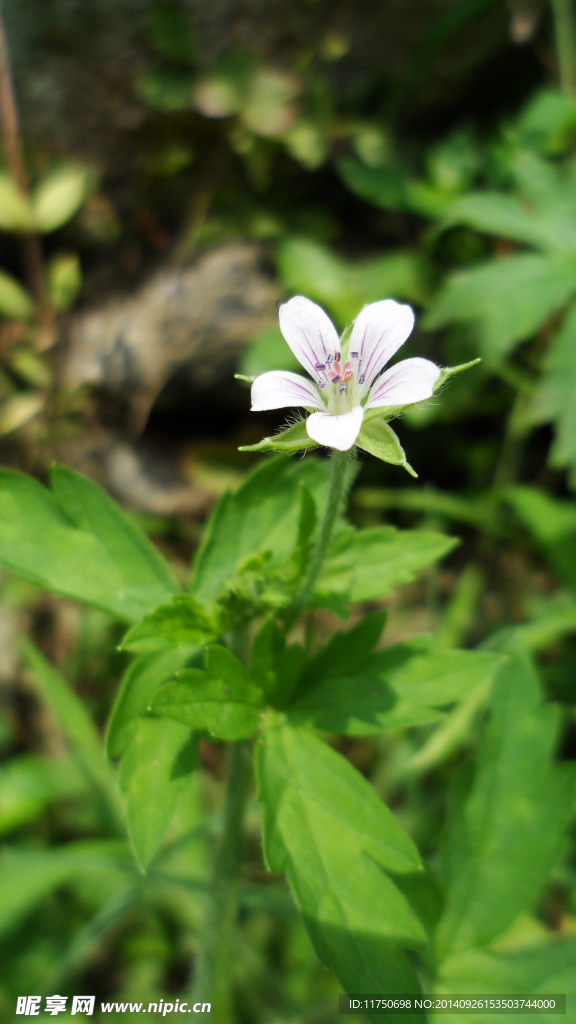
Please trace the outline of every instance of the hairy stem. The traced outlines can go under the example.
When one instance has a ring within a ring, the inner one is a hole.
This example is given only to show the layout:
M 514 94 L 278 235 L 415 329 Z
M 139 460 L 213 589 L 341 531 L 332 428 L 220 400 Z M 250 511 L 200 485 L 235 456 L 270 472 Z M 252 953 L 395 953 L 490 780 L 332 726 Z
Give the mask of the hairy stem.
M 560 85 L 563 92 L 570 97 L 576 97 L 576 18 L 574 8 L 574 0 L 550 0 L 553 14 Z
M 223 829 L 215 859 L 209 895 L 209 902 L 193 991 L 194 999 L 212 1004 L 212 1016 L 218 1024 L 228 1024 L 232 1017 L 230 984 L 237 883 L 241 859 L 242 826 L 251 775 L 251 752 L 247 743 L 241 741 L 228 745 L 228 770 Z
M 0 124 L 3 147 L 8 168 L 20 191 L 24 196 L 28 197 L 28 184 L 23 155 L 18 115 L 12 79 L 8 47 L 0 3 Z M 50 313 L 45 304 L 43 283 L 44 275 L 40 240 L 36 234 L 28 234 L 21 237 L 22 253 L 27 282 L 35 302 L 37 319 L 40 325 L 47 326 L 51 320 Z
M 344 495 L 348 452 L 333 451 L 330 461 L 330 476 L 327 502 L 321 522 L 317 543 L 305 577 L 300 588 L 297 592 L 285 620 L 288 628 L 292 625 L 309 604 L 316 582 L 324 561 Z

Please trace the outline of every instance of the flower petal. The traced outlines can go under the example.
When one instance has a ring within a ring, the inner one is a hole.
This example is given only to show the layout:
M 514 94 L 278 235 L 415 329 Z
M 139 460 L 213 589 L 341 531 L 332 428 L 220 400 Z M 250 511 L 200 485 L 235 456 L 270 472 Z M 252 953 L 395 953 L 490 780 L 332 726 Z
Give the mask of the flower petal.
M 258 376 L 252 385 L 251 394 L 251 411 L 259 411 L 298 406 L 323 409 L 324 407 L 317 388 L 307 378 L 289 371 L 271 371 Z
M 349 358 L 353 358 L 353 353 L 358 353 L 360 360 L 358 374 L 364 378 L 361 394 L 366 393 L 372 381 L 406 340 L 412 331 L 414 323 L 414 314 L 410 306 L 401 304 L 391 299 L 386 299 L 368 305 L 360 313 L 356 319 L 351 333 L 349 347 Z
M 318 379 L 318 367 L 325 367 L 328 356 L 333 357 L 340 351 L 340 343 L 336 329 L 322 308 L 303 296 L 296 296 L 281 305 L 279 311 L 279 323 L 281 331 L 287 343 L 298 360 L 314 379 Z
M 435 364 L 425 359 L 416 357 L 399 362 L 388 370 L 374 383 L 365 408 L 371 408 L 389 406 L 398 406 L 416 403 L 431 397 L 433 393 L 433 387 L 440 376 L 441 371 Z
M 356 441 L 363 421 L 364 410 L 360 405 L 341 415 L 333 415 L 326 412 L 317 412 L 309 416 L 306 421 L 306 426 L 309 437 L 321 445 L 343 451 L 350 449 Z

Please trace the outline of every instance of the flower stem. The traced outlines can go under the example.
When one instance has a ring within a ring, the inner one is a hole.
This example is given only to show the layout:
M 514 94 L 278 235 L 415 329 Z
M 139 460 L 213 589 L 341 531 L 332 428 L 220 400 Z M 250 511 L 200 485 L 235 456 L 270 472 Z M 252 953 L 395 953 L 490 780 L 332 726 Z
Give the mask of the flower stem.
M 346 471 L 348 452 L 333 451 L 330 461 L 330 475 L 327 501 L 320 527 L 317 543 L 305 577 L 286 615 L 285 620 L 287 628 L 291 627 L 299 616 L 308 606 L 319 574 L 323 564 L 344 495 Z
M 574 0 L 550 0 L 553 14 L 559 77 L 562 91 L 570 97 L 576 97 L 576 18 L 574 10 Z
M 209 894 L 209 900 L 201 948 L 199 952 L 193 990 L 195 1001 L 212 1003 L 211 1019 L 218 1024 L 228 1024 L 232 1018 L 231 1001 L 231 960 L 236 903 L 236 890 L 241 858 L 242 824 L 251 775 L 252 758 L 250 748 L 246 742 L 241 741 L 229 744 L 227 758 L 228 770 L 223 829 L 215 859 Z

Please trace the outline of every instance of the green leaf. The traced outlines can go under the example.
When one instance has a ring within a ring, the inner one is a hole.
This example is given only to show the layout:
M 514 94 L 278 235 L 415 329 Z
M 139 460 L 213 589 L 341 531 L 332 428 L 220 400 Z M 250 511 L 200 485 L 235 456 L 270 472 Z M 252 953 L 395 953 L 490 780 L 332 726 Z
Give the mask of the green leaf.
M 481 265 L 452 275 L 432 306 L 425 320 L 425 329 L 434 329 L 455 322 L 474 322 L 478 324 L 481 354 L 491 363 L 498 362 L 515 344 L 528 338 L 576 292 L 576 258 L 573 254 L 567 255 L 542 256 L 534 254 L 518 254 Z
M 289 698 L 298 683 L 303 657 L 302 647 L 298 644 L 287 645 L 284 632 L 273 619 L 268 618 L 264 622 L 254 637 L 250 654 L 250 676 L 267 697 L 273 699 L 275 704 L 281 704 Z
M 0 175 L 0 230 L 11 232 L 27 232 L 34 229 L 34 223 L 32 209 L 28 200 L 19 189 L 14 179 L 10 174 L 3 171 Z
M 529 656 L 520 645 L 506 644 L 504 649 L 510 658 L 497 673 L 492 700 L 492 712 L 483 735 L 475 778 L 470 793 L 453 815 L 446 854 L 447 902 L 438 931 L 438 949 L 440 956 L 488 943 L 503 931 L 520 913 L 533 907 L 560 853 L 564 834 L 572 811 L 576 785 L 574 764 L 553 764 L 560 715 L 556 706 L 542 705 L 539 682 Z
M 364 422 L 357 441 L 359 447 L 381 460 L 391 464 L 403 466 L 413 476 L 418 476 L 407 462 L 404 451 L 401 446 L 398 437 L 385 420 L 381 419 L 374 419 Z
M 240 374 L 252 379 L 265 372 L 275 370 L 286 370 L 298 372 L 301 368 L 300 364 L 287 344 L 279 328 L 273 327 L 260 333 L 244 348 L 238 365 Z
M 394 645 L 378 653 L 359 657 L 344 653 L 346 638 L 350 636 L 350 651 L 356 651 L 361 634 L 357 627 L 348 634 L 338 634 L 304 669 L 300 691 L 304 695 L 289 709 L 290 720 L 297 724 L 310 724 L 325 731 L 358 736 L 375 734 L 434 721 L 442 717 L 442 709 L 460 699 L 490 679 L 501 660 L 501 656 L 488 652 L 450 650 L 430 652 L 423 650 L 427 638 L 421 638 Z
M 35 228 L 42 233 L 48 233 L 62 226 L 73 217 L 80 207 L 84 199 L 88 183 L 88 174 L 84 168 L 72 166 L 65 166 L 56 172 L 52 173 L 41 182 L 34 191 L 31 198 Z
M 8 318 L 28 320 L 32 315 L 34 310 L 33 300 L 27 291 L 10 275 L 0 270 L 0 315 Z
M 114 869 L 120 866 L 125 867 L 129 850 L 125 844 L 114 841 L 85 841 L 58 846 L 48 850 L 29 850 L 6 847 L 0 856 L 0 933 L 4 933 L 17 924 L 34 906 L 39 900 L 71 878 L 84 875 L 91 867 L 102 867 Z
M 298 520 L 301 497 L 300 484 L 305 483 L 321 507 L 327 487 L 327 465 L 319 460 L 292 461 L 285 457 L 279 456 L 258 466 L 234 494 L 225 494 L 213 514 L 195 563 L 191 592 L 196 599 L 206 606 L 214 605 L 228 582 L 233 579 L 239 566 L 255 556 L 267 551 L 271 553 L 270 568 L 278 566 L 294 551 L 298 538 Z
M 546 944 L 502 954 L 476 949 L 453 954 L 442 966 L 435 991 L 451 993 L 521 993 L 567 993 L 567 1008 L 570 1015 L 576 993 L 576 941 L 573 937 L 562 938 L 551 932 L 550 939 Z M 525 1022 L 550 1020 L 545 1011 L 540 1014 L 520 1015 Z M 501 1023 L 501 1014 L 485 1014 L 482 1018 L 492 1024 Z
M 327 246 L 307 238 L 292 237 L 282 241 L 277 248 L 277 262 L 279 275 L 288 291 L 304 294 L 325 306 L 341 328 L 354 318 L 365 304 L 381 299 L 384 294 L 413 301 L 422 301 L 425 292 L 422 265 L 418 258 L 408 252 L 397 252 L 362 262 L 346 261 L 335 255 Z
M 46 268 L 46 288 L 48 303 L 56 312 L 62 312 L 68 309 L 77 297 L 82 285 L 82 276 L 78 253 L 57 253 L 50 260 Z
M 138 719 L 136 733 L 122 757 L 120 765 L 120 783 L 127 796 L 128 821 L 130 837 L 139 865 L 144 868 L 148 865 L 156 852 L 173 815 L 178 797 L 189 785 L 189 775 L 197 767 L 198 741 L 188 727 L 165 718 L 143 717 Z
M 206 615 L 201 605 L 188 595 L 175 595 L 171 604 L 161 606 L 130 629 L 121 644 L 122 649 L 137 653 L 146 653 L 158 650 L 168 650 L 180 647 L 191 648 L 215 640 L 218 634 L 218 624 Z
M 344 759 L 310 732 L 283 724 L 280 717 L 271 715 L 254 751 L 259 797 L 263 812 L 265 858 L 270 871 L 284 872 L 321 960 L 332 966 L 349 991 L 357 991 L 361 980 L 368 976 L 379 979 L 384 991 L 402 990 L 410 971 L 398 949 L 387 964 L 384 958 L 377 967 L 376 949 L 384 956 L 393 942 L 412 948 L 426 942 L 424 930 L 406 900 L 385 871 L 403 874 L 420 870 L 420 858 L 412 842 L 366 780 Z
M 551 251 L 564 251 L 566 247 L 562 242 L 551 219 L 544 214 L 528 210 L 518 198 L 502 193 L 481 192 L 468 194 L 459 198 L 445 213 L 447 225 L 462 224 L 488 234 L 511 239 Z
M 542 376 L 537 386 L 530 412 L 532 420 L 538 423 L 552 421 L 555 426 L 555 436 L 550 452 L 550 461 L 553 466 L 570 469 L 570 480 L 572 488 L 576 488 L 576 306 L 572 306 L 544 357 L 542 367 Z
M 101 796 L 110 816 L 116 827 L 123 829 L 123 814 L 116 781 L 104 755 L 103 743 L 85 706 L 66 681 L 26 637 L 22 641 L 24 660 L 34 687 L 57 717 L 74 757 Z
M 192 109 L 195 84 L 195 79 L 190 71 L 166 66 L 159 66 L 148 71 L 139 80 L 137 84 L 137 91 L 140 98 L 150 106 L 157 110 L 171 112 Z
M 200 648 L 177 648 L 172 650 L 156 652 L 138 657 L 130 664 L 122 679 L 109 720 L 107 731 L 107 749 L 109 758 L 117 758 L 122 754 L 136 734 L 137 719 L 150 710 L 152 698 L 157 690 L 190 662 L 191 658 L 199 652 Z
M 503 496 L 513 507 L 543 551 L 551 567 L 572 589 L 576 589 L 576 503 L 555 498 L 535 487 L 525 486 L 516 486 L 505 490 Z
M 517 128 L 521 141 L 526 145 L 537 148 L 546 155 L 559 155 L 571 144 L 576 123 L 576 104 L 573 98 L 556 89 L 546 88 L 536 92 L 522 111 L 517 123 Z
M 0 469 L 0 564 L 38 586 L 100 608 L 126 621 L 139 619 L 142 615 L 170 599 L 175 588 L 164 562 L 144 535 L 122 512 L 107 494 L 91 481 L 69 469 L 57 466 L 52 475 L 54 492 L 49 491 L 32 478 L 12 470 Z
M 14 757 L 0 767 L 0 835 L 6 835 L 38 817 L 50 804 L 61 799 L 67 799 L 85 795 L 87 790 L 86 780 L 70 760 L 62 758 L 56 759 L 28 754 Z
M 259 687 L 255 686 L 239 660 L 223 646 L 215 645 L 207 649 L 205 657 L 206 672 L 194 668 L 178 672 L 176 682 L 170 682 L 159 690 L 152 702 L 152 710 L 157 714 L 172 718 L 197 730 L 206 732 L 219 739 L 230 741 L 247 738 L 253 734 L 258 725 L 260 713 L 264 700 L 263 694 Z
M 305 420 L 301 420 L 296 423 L 270 437 L 265 438 L 257 444 L 239 447 L 239 451 L 278 452 L 293 452 L 315 448 L 319 446 L 307 434 Z
M 342 531 L 333 543 L 323 567 L 316 590 L 319 597 L 324 593 L 336 593 L 349 603 L 376 599 L 387 595 L 396 587 L 413 580 L 420 570 L 447 554 L 459 542 L 455 539 L 439 534 L 421 531 L 399 531 L 389 525 L 356 531 L 351 528 Z
M 370 167 L 353 158 L 346 158 L 338 161 L 336 165 L 337 173 L 346 187 L 352 192 L 373 205 L 390 210 L 398 210 L 406 208 L 408 199 L 406 190 L 405 177 L 401 170 L 393 166 Z

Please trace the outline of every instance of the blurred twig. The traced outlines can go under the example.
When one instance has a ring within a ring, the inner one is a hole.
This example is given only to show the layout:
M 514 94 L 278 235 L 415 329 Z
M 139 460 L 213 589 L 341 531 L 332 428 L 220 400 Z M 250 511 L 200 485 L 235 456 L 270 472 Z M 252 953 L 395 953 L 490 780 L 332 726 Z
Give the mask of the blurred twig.
M 13 85 L 7 41 L 0 1 L 0 123 L 2 142 L 8 168 L 22 194 L 28 198 L 28 181 L 23 156 L 18 114 Z M 42 326 L 48 326 L 51 320 L 51 315 L 44 298 L 44 273 L 41 247 L 38 234 L 23 234 L 21 243 L 28 285 L 34 298 L 38 323 Z

